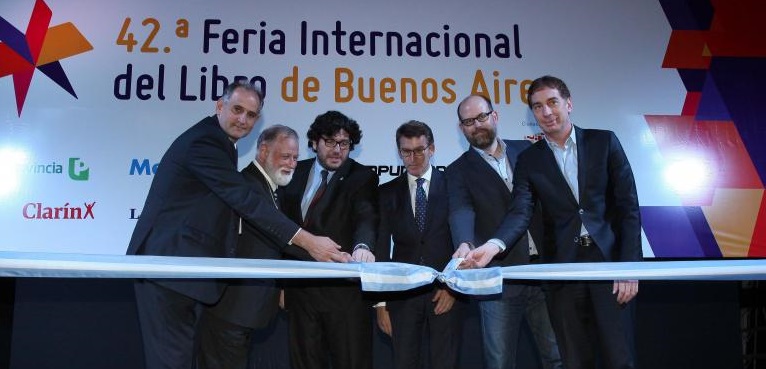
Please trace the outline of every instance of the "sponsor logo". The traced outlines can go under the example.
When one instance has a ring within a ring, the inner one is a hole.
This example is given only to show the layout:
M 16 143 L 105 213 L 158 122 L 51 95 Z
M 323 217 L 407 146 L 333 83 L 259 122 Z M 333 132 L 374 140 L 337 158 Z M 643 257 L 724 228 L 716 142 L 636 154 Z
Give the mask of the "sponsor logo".
M 75 220 L 94 219 L 94 215 L 93 210 L 96 203 L 95 201 L 90 203 L 84 202 L 82 206 L 72 206 L 68 202 L 60 206 L 48 206 L 39 202 L 30 202 L 25 204 L 22 209 L 22 214 L 25 219 L 40 220 Z
M 152 175 L 156 174 L 159 163 L 150 164 L 152 163 L 147 159 L 140 160 L 135 158 L 131 161 L 129 173 L 131 176 L 136 175 Z
M 535 134 L 525 135 L 524 138 L 525 139 L 534 143 L 543 139 L 544 138 L 544 134 L 542 133 L 537 133 L 539 134 Z
M 85 181 L 89 180 L 89 167 L 81 158 L 75 157 L 68 158 L 67 173 L 70 179 L 77 181 Z M 22 167 L 23 172 L 30 174 L 54 174 L 58 175 L 63 174 L 64 166 L 55 160 L 49 163 L 35 163 Z
M 73 97 L 78 98 L 61 64 L 60 60 L 92 50 L 92 46 L 88 41 L 71 22 L 50 26 L 52 11 L 43 0 L 36 0 L 25 34 L 12 25 L 0 15 L 0 77 L 13 76 L 18 117 L 21 115 L 26 98 L 35 70 L 39 70 Z
M 386 174 L 392 176 L 398 176 L 406 173 L 406 168 L 402 165 L 397 166 L 377 165 L 368 165 L 367 167 L 369 168 L 379 176 Z M 446 166 L 435 166 L 436 169 L 443 172 L 446 168 Z
M 87 181 L 89 178 L 89 167 L 79 158 L 69 158 L 69 164 L 68 173 L 69 177 L 73 180 L 80 181 Z

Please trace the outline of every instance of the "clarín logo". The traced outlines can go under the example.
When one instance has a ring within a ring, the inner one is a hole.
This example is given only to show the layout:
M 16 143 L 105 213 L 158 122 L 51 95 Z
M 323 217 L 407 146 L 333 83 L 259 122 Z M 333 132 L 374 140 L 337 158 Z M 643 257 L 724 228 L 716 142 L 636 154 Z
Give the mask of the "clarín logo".
M 89 178 L 89 168 L 85 162 L 79 158 L 75 157 L 68 158 L 68 174 L 71 179 L 77 181 L 87 181 Z M 63 174 L 63 166 L 55 161 L 48 163 L 38 163 L 29 165 L 25 168 L 27 173 L 36 174 Z
M 46 206 L 45 204 L 38 202 L 32 202 L 26 203 L 23 207 L 22 212 L 24 219 L 45 220 L 75 220 L 94 219 L 93 209 L 96 203 L 95 201 L 90 203 L 84 202 L 82 206 L 72 206 L 68 202 L 60 206 Z
M 43 0 L 36 0 L 25 34 L 13 26 L 4 18 L 0 15 L 0 78 L 12 75 L 14 86 L 18 117 L 21 113 L 35 70 L 39 70 L 71 95 L 78 98 L 61 64 L 60 60 L 92 50 L 92 46 L 73 24 L 69 22 L 50 27 L 52 11 Z

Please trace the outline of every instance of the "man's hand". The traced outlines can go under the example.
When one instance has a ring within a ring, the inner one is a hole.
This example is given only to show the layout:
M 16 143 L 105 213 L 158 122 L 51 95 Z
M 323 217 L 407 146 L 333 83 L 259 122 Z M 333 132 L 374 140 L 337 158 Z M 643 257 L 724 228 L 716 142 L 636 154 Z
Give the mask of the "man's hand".
M 379 329 L 390 337 L 392 333 L 392 328 L 390 319 L 389 312 L 387 311 L 385 306 L 375 307 L 377 314 L 377 321 Z
M 638 280 L 615 280 L 613 287 L 613 294 L 616 294 L 617 302 L 622 305 L 626 304 L 630 301 L 637 295 L 638 291 Z
M 486 266 L 492 259 L 496 255 L 500 252 L 499 248 L 496 244 L 490 243 L 486 243 L 472 250 L 466 255 L 466 259 L 461 265 L 461 269 L 478 268 L 482 268 Z
M 435 303 L 434 314 L 439 315 L 450 311 L 455 302 L 455 298 L 448 290 L 444 289 L 438 289 L 431 301 Z
M 471 250 L 469 244 L 464 242 L 460 244 L 456 251 L 453 253 L 452 258 L 465 258 Z
M 361 262 L 375 262 L 375 258 L 374 254 L 365 248 L 359 247 L 353 252 L 352 257 L 354 261 Z
M 333 262 L 348 262 L 352 260 L 351 256 L 347 253 L 340 251 L 341 247 L 328 237 L 316 236 L 305 230 L 301 229 L 295 236 L 293 239 L 293 243 L 303 248 L 309 253 L 311 257 L 318 261 Z

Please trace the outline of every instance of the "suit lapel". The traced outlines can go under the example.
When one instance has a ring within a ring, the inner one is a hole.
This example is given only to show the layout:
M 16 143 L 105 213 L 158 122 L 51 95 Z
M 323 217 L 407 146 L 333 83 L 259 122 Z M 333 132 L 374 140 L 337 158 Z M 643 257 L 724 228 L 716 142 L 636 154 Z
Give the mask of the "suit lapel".
M 474 171 L 476 171 L 476 178 L 482 178 L 482 180 L 488 179 L 490 181 L 495 182 L 488 185 L 489 186 L 502 186 L 508 188 L 505 182 L 490 165 L 490 164 L 486 162 L 474 148 L 469 148 L 466 158 L 469 164 L 469 168 Z
M 444 174 L 432 166 L 431 182 L 429 186 L 427 210 L 426 213 L 426 224 L 424 234 L 431 228 L 430 226 L 436 219 L 435 214 L 438 214 L 441 209 L 445 206 L 447 198 L 442 199 L 442 195 L 446 194 L 446 182 L 444 179 Z
M 567 189 L 567 198 L 575 205 L 578 203 L 572 192 L 560 167 L 559 166 L 554 153 L 545 140 L 538 141 L 540 145 L 539 147 L 542 152 L 540 156 L 542 161 L 540 165 L 541 170 L 545 170 L 548 171 L 550 179 L 554 182 L 554 187 L 558 188 Z
M 583 188 L 585 188 L 587 178 L 586 167 L 587 160 L 585 146 L 586 148 L 584 133 L 582 130 L 575 126 L 573 126 L 574 131 L 577 143 L 577 157 L 578 163 L 577 167 L 578 173 L 578 199 L 582 201 Z
M 242 172 L 245 176 L 245 177 L 251 181 L 259 183 L 267 195 L 272 196 L 272 198 L 276 207 L 279 208 L 279 207 L 276 201 L 273 197 L 273 193 L 267 179 L 261 171 L 251 162 L 248 166 L 244 168 Z
M 328 182 L 326 190 L 313 209 L 311 210 L 313 215 L 312 220 L 314 221 L 320 218 L 325 209 L 332 203 L 339 192 L 339 189 L 343 186 L 352 166 L 353 160 L 348 158 L 341 167 L 333 173 L 332 177 Z M 304 190 L 305 192 L 305 185 Z
M 407 225 L 407 229 L 411 232 L 416 235 L 419 233 L 414 216 L 410 194 L 409 184 L 406 171 L 395 180 L 399 181 L 397 186 L 396 197 L 398 208 L 403 210 L 403 219 Z

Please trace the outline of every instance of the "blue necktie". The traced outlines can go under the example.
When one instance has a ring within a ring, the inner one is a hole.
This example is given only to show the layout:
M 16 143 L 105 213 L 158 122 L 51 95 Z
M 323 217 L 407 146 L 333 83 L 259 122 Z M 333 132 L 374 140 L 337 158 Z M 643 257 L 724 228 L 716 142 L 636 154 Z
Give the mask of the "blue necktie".
M 425 180 L 424 178 L 417 178 L 416 181 L 417 185 L 415 203 L 415 217 L 416 223 L 420 232 L 424 231 L 426 218 L 427 200 L 425 191 L 423 187 Z

